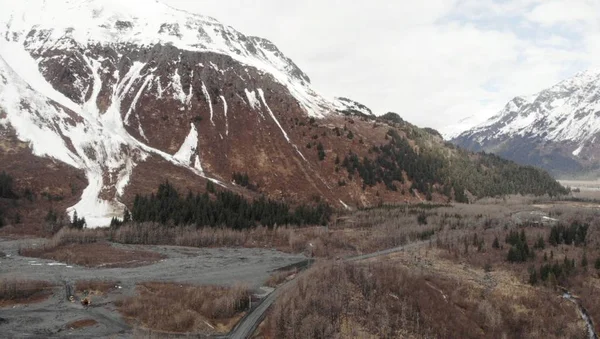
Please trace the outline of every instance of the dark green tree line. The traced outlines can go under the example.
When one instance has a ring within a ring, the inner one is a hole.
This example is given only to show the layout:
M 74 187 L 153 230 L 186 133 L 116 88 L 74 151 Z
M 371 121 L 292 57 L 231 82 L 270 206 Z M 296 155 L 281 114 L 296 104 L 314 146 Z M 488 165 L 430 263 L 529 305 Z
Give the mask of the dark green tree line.
M 552 246 L 556 246 L 562 244 L 579 246 L 585 244 L 588 231 L 589 227 L 589 224 L 579 222 L 574 220 L 568 228 L 563 225 L 552 226 L 549 238 L 549 242 Z
M 167 182 L 160 185 L 157 193 L 148 196 L 136 195 L 131 213 L 131 220 L 137 222 L 159 222 L 164 224 L 205 226 L 218 227 L 222 226 L 242 229 L 262 225 L 271 227 L 275 225 L 292 225 L 327 224 L 331 214 L 331 209 L 328 205 L 321 203 L 315 206 L 301 205 L 293 209 L 285 203 L 272 200 L 263 197 L 250 201 L 238 194 L 227 191 L 218 191 L 212 196 L 207 193 L 201 194 L 194 194 L 190 192 L 184 197 L 169 183 Z

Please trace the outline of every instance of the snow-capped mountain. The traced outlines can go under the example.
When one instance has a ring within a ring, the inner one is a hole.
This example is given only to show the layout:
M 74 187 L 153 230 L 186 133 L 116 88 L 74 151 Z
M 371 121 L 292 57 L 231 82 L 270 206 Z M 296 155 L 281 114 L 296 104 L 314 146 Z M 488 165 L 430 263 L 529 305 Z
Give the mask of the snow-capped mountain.
M 535 95 L 527 97 L 516 97 L 507 104 L 501 112 L 483 123 L 457 136 L 452 142 L 472 150 L 493 152 L 518 162 L 542 167 L 556 174 L 568 174 L 597 169 L 600 155 L 600 148 L 596 141 L 600 133 L 600 70 L 590 70 L 581 73 Z
M 396 163 L 384 157 L 401 158 L 403 153 L 391 152 L 404 144 L 398 138 L 412 139 L 407 145 L 436 149 L 432 154 L 459 157 L 466 156 L 447 147 L 435 131 L 421 130 L 391 113 L 378 118 L 366 106 L 346 98 L 327 99 L 312 89 L 309 77 L 273 44 L 265 39 L 247 36 L 211 18 L 178 10 L 154 0 L 0 0 L 0 170 L 13 175 L 19 192 L 29 192 L 27 202 L 18 206 L 24 218 L 38 227 L 51 211 L 75 213 L 86 218 L 88 226 L 105 226 L 132 204 L 137 194 L 149 194 L 167 179 L 182 192 L 208 190 L 208 183 L 250 198 L 262 195 L 293 204 L 324 201 L 339 208 L 421 200 L 427 187 L 419 176 L 401 172 L 405 162 Z M 242 187 L 232 179 L 241 173 L 247 174 L 250 182 Z M 382 145 L 387 145 L 385 155 L 379 155 Z M 450 196 L 438 197 L 446 202 Z
M 289 110 L 289 118 L 305 116 L 323 118 L 338 107 L 313 91 L 308 77 L 270 42 L 264 39 L 246 36 L 214 19 L 178 10 L 157 1 L 133 2 L 109 0 L 26 0 L 17 2 L 2 0 L 0 18 L 0 124 L 15 131 L 19 139 L 28 143 L 35 155 L 55 159 L 85 172 L 88 184 L 79 203 L 69 209 L 86 217 L 90 226 L 103 225 L 123 210 L 122 200 L 136 166 L 153 156 L 222 185 L 231 174 L 222 173 L 231 169 L 230 159 L 218 159 L 211 149 L 217 144 L 227 148 L 231 156 L 240 140 L 257 145 L 259 136 L 239 138 L 247 127 L 257 133 L 279 134 L 299 158 L 305 159 L 276 116 L 275 111 Z M 240 122 L 253 116 L 252 123 Z M 240 171 L 244 164 L 238 161 Z

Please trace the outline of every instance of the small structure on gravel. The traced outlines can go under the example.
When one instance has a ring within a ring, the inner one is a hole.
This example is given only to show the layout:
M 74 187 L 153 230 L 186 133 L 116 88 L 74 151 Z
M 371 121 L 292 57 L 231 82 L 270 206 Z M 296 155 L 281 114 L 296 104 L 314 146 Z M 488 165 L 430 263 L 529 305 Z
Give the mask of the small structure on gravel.
M 519 212 L 512 215 L 513 221 L 517 224 L 527 224 L 547 226 L 553 226 L 557 224 L 560 220 L 553 218 L 549 217 L 547 213 L 540 211 L 522 211 L 524 212 Z
M 81 304 L 85 307 L 90 306 L 91 304 L 91 298 L 88 296 L 86 297 L 81 300 Z

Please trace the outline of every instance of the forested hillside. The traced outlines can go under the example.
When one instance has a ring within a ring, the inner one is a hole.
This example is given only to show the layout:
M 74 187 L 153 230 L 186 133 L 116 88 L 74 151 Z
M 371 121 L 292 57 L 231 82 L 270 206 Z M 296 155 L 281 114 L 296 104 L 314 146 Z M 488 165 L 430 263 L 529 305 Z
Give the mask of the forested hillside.
M 385 120 L 393 122 L 386 135 L 387 143 L 371 147 L 366 155 L 361 157 L 351 149 L 340 164 L 348 173 L 348 180 L 361 180 L 363 189 L 383 183 L 388 191 L 398 191 L 410 184 L 408 192 L 403 193 L 415 194 L 422 193 L 427 200 L 432 200 L 434 192 L 458 202 L 468 202 L 467 192 L 477 198 L 515 194 L 530 195 L 546 195 L 554 196 L 568 193 L 565 189 L 545 171 L 529 166 L 522 166 L 491 154 L 469 152 L 442 141 L 438 134 L 426 129 L 421 129 L 392 116 L 393 112 L 387 114 Z

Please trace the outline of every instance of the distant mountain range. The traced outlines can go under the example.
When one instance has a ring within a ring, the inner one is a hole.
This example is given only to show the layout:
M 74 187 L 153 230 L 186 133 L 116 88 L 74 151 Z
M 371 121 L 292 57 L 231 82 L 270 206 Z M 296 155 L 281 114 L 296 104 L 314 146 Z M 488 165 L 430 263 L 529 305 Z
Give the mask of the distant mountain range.
M 530 97 L 516 97 L 507 104 L 501 112 L 484 123 L 466 131 L 452 139 L 453 143 L 473 151 L 482 151 L 491 152 L 519 163 L 537 166 L 547 170 L 556 176 L 567 177 L 595 173 L 600 170 L 600 137 L 600 70 L 588 70 Z

